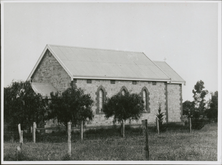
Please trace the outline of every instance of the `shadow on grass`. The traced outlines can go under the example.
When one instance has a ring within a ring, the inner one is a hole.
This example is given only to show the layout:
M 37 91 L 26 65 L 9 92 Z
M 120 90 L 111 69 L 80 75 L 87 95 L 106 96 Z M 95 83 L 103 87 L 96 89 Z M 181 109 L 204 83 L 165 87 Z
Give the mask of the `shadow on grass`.
M 121 130 L 120 126 L 114 126 L 116 127 L 105 128 L 101 128 L 86 130 L 84 133 L 84 138 L 85 140 L 100 139 L 112 138 L 117 137 L 121 137 Z M 67 137 L 68 139 L 67 132 L 65 131 L 59 131 L 61 132 L 43 133 L 36 133 L 36 142 L 45 142 L 56 143 L 67 142 Z M 180 124 L 172 123 L 168 123 L 170 124 L 164 124 L 162 130 L 161 128 L 161 133 L 168 132 L 178 132 L 183 133 L 183 132 L 187 133 L 189 131 L 189 127 L 188 126 L 184 126 Z M 139 125 L 136 127 L 131 127 L 127 124 L 125 128 L 126 137 L 137 136 L 141 136 L 143 135 L 143 131 L 141 126 Z M 4 140 L 5 142 L 14 140 L 12 141 L 18 142 L 19 138 L 18 133 L 15 132 L 14 134 L 4 134 Z M 72 142 L 76 142 L 76 141 L 80 140 L 80 131 L 74 131 L 76 132 L 72 132 Z M 32 134 L 30 133 L 26 133 L 24 132 L 23 136 L 24 142 L 32 142 Z M 153 134 L 157 133 L 156 127 L 154 125 L 148 127 L 148 133 Z
M 33 159 L 25 155 L 27 154 L 23 153 L 18 153 L 17 155 L 16 151 L 13 155 L 13 153 L 9 154 L 6 154 L 4 157 L 4 161 L 32 161 Z

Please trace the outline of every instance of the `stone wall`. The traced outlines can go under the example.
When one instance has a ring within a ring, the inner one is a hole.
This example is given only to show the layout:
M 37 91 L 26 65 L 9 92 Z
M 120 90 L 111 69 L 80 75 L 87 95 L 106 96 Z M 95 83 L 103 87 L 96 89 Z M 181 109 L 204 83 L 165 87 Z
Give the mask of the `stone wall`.
M 50 83 L 59 91 L 63 91 L 69 87 L 71 82 L 71 78 L 51 53 L 51 52 L 47 50 L 41 61 L 36 70 L 31 78 L 32 78 L 32 82 L 49 83 Z
M 180 84 L 167 84 L 168 98 L 168 122 L 181 122 L 182 105 L 182 85 Z
M 86 80 L 81 79 L 77 79 L 76 86 L 84 90 L 84 93 L 86 93 L 90 94 L 92 99 L 94 100 L 93 111 L 95 115 L 94 120 L 88 123 L 90 125 L 108 125 L 113 124 L 112 120 L 114 120 L 112 118 L 108 119 L 104 118 L 104 114 L 98 114 L 96 113 L 97 97 L 96 93 L 98 89 L 102 86 L 106 93 L 106 97 L 111 97 L 116 94 L 120 91 L 122 87 L 124 87 L 131 93 L 140 93 L 144 87 L 146 87 L 150 93 L 149 97 L 150 99 L 150 103 L 149 107 L 150 109 L 150 113 L 143 113 L 143 114 L 139 121 L 131 121 L 132 124 L 137 124 L 137 123 L 141 124 L 141 120 L 144 119 L 148 119 L 148 122 L 155 122 L 155 116 L 157 113 L 159 107 L 159 103 L 161 103 L 161 108 L 164 113 L 166 109 L 166 105 L 165 84 L 164 82 L 156 82 L 156 85 L 153 85 L 152 82 L 148 82 L 138 81 L 137 84 L 133 85 L 131 81 L 115 81 L 115 84 L 111 84 L 109 80 L 92 80 L 92 84 L 88 84 Z M 127 123 L 129 122 L 128 120 Z

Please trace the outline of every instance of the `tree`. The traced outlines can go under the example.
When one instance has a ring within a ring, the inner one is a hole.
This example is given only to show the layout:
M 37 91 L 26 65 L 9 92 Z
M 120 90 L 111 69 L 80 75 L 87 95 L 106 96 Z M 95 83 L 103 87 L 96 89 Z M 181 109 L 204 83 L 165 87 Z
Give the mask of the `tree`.
M 51 99 L 49 105 L 49 109 L 50 109 L 47 116 L 48 119 L 56 118 L 57 119 L 59 123 L 63 123 L 66 127 L 67 129 L 67 122 L 71 121 L 74 124 L 79 124 L 81 121 L 92 120 L 93 116 L 93 113 L 91 109 L 93 101 L 90 96 L 89 94 L 84 94 L 82 90 L 75 87 L 70 87 L 61 94 L 57 93 L 51 93 Z
M 206 110 L 206 116 L 211 120 L 215 120 L 213 121 L 217 122 L 218 116 L 218 91 L 217 91 L 213 93 L 211 93 L 210 106 L 210 108 Z
M 44 122 L 44 117 L 46 110 L 46 102 L 45 102 L 40 94 L 36 94 L 33 90 L 29 81 L 24 82 L 20 81 L 21 82 L 12 82 L 12 84 L 8 87 L 4 88 L 4 120 L 6 124 L 15 128 L 16 129 L 16 125 L 20 123 L 22 127 L 29 130 L 29 129 L 32 125 L 34 121 L 38 124 L 42 122 Z
M 208 93 L 208 91 L 206 90 L 202 90 L 206 87 L 204 87 L 204 83 L 201 79 L 200 81 L 198 81 L 194 87 L 193 91 L 194 105 L 195 111 L 198 112 L 194 114 L 197 115 L 195 114 L 200 115 L 204 115 L 205 110 L 206 110 L 205 106 L 206 102 L 205 97 Z
M 138 120 L 140 117 L 144 109 L 143 101 L 141 96 L 137 94 L 131 94 L 127 92 L 124 95 L 120 93 L 119 93 L 115 95 L 110 98 L 108 98 L 104 105 L 103 112 L 105 113 L 105 117 L 108 118 L 113 116 L 114 124 L 116 121 L 121 122 L 122 126 L 122 136 L 125 137 L 125 126 L 124 124 L 127 119 L 133 119 Z
M 163 122 L 165 113 L 163 112 L 161 112 L 161 104 L 159 103 L 158 113 L 156 115 L 157 119 L 158 117 L 159 126 L 160 130 L 163 130 Z
M 206 90 L 204 90 L 204 82 L 201 80 L 195 84 L 193 91 L 192 89 L 194 101 L 194 109 L 191 113 L 193 117 L 192 124 L 192 128 L 197 129 L 201 129 L 204 125 L 204 121 L 203 119 L 205 114 L 206 108 L 205 106 L 206 102 L 205 97 L 208 93 L 208 91 Z

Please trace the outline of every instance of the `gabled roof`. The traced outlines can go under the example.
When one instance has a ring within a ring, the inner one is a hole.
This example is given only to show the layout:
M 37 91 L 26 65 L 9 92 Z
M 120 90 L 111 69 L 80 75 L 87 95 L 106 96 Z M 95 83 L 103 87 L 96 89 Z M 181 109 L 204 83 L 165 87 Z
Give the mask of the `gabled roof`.
M 185 83 L 185 80 L 184 80 L 180 77 L 178 73 L 175 73 L 177 72 L 173 70 L 166 62 L 160 61 L 152 61 L 169 77 L 170 79 L 171 77 L 171 83 Z
M 42 54 L 31 73 L 28 78 L 29 79 L 31 78 L 35 70 L 39 64 L 44 55 L 47 50 L 49 50 L 69 75 L 71 79 L 75 78 L 96 79 L 105 79 L 128 80 L 142 80 L 147 81 L 145 80 L 156 81 L 165 81 L 169 82 L 170 78 L 153 62 L 142 52 L 133 52 L 125 51 L 107 50 L 99 49 L 83 48 L 66 46 L 50 45 L 46 45 L 46 46 Z

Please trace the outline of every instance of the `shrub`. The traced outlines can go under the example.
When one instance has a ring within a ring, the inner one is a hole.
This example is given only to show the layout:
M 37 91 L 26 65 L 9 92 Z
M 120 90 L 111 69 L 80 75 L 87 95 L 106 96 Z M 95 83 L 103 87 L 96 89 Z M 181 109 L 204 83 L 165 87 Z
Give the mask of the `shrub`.
M 202 118 L 193 118 L 191 119 L 192 125 L 192 129 L 196 129 L 199 130 L 203 128 L 206 123 L 204 119 Z

